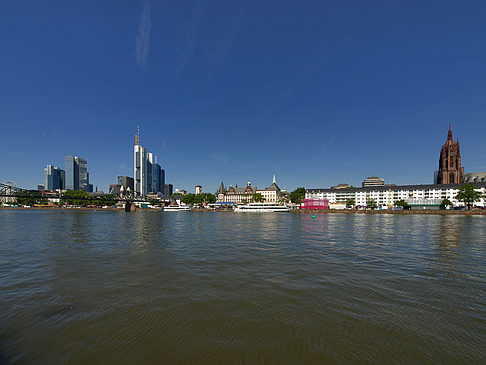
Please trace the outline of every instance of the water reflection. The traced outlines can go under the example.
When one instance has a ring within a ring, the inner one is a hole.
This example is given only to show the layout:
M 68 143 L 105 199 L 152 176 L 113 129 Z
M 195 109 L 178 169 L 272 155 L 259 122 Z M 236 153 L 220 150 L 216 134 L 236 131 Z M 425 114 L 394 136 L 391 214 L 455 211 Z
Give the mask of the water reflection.
M 464 224 L 467 223 L 463 221 L 465 217 L 457 217 L 445 215 L 439 217 L 439 221 L 435 229 L 435 237 L 437 237 L 437 247 L 440 252 L 446 254 L 457 254 L 457 248 L 459 248 L 462 240 L 462 235 Z

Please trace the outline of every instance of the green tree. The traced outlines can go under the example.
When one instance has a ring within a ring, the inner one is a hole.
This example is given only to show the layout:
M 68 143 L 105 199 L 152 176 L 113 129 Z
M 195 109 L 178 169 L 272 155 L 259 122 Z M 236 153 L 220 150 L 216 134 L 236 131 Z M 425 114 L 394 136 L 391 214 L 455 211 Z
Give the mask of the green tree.
M 20 191 L 15 194 L 17 204 L 31 206 L 37 204 L 45 204 L 47 203 L 47 199 L 43 198 L 41 194 L 37 191 L 33 190 L 29 191 Z
M 282 192 L 278 198 L 278 202 L 281 204 L 288 204 L 290 201 L 290 197 L 289 193 L 285 191 L 286 192 Z
M 474 203 L 475 202 L 481 200 L 482 196 L 481 192 L 474 190 L 477 188 L 474 184 L 468 183 L 459 187 L 459 191 L 456 196 L 456 200 L 463 202 L 466 206 L 470 209 Z
M 442 200 L 441 205 L 442 206 L 444 207 L 451 206 L 453 205 L 451 201 L 448 199 L 446 198 Z
M 356 199 L 351 198 L 347 199 L 346 203 L 346 207 L 354 207 L 355 205 L 355 200 Z
M 306 191 L 306 190 L 304 187 L 300 187 L 290 193 L 290 199 L 292 203 L 296 204 L 300 204 L 305 197 Z
M 191 205 L 195 204 L 196 198 L 195 194 L 191 193 L 188 194 L 181 197 L 181 200 L 184 204 Z
M 62 205 L 66 203 L 70 205 L 86 206 L 92 203 L 92 200 L 87 192 L 83 190 L 68 190 L 63 193 L 62 192 L 61 205 Z
M 101 200 L 101 205 L 107 206 L 111 206 L 115 205 L 117 201 L 116 200 L 115 196 L 108 194 L 104 194 L 98 199 Z
M 202 201 L 208 204 L 212 204 L 216 202 L 216 196 L 214 194 L 208 193 L 203 193 L 198 195 L 201 195 L 203 199 Z
M 265 199 L 262 194 L 258 193 L 256 193 L 252 195 L 251 201 L 254 202 L 264 202 L 265 200 Z
M 408 207 L 408 203 L 405 200 L 401 199 L 403 200 L 399 200 L 394 203 L 395 206 L 400 207 Z
M 371 208 L 372 209 L 376 208 L 377 206 L 377 205 L 376 201 L 372 198 L 371 198 L 367 200 L 367 206 Z

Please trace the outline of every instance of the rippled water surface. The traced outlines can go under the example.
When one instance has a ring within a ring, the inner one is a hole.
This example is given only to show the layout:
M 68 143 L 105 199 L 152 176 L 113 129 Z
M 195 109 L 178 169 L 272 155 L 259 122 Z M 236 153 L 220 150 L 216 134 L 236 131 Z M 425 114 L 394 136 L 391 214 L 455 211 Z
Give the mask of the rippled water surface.
M 430 363 L 435 362 L 478 363 L 486 361 L 486 217 L 478 216 L 322 214 L 313 219 L 307 214 L 261 214 L 166 212 L 110 212 L 22 211 L 2 210 L 0 216 L 0 363 L 44 364 L 259 363 Z

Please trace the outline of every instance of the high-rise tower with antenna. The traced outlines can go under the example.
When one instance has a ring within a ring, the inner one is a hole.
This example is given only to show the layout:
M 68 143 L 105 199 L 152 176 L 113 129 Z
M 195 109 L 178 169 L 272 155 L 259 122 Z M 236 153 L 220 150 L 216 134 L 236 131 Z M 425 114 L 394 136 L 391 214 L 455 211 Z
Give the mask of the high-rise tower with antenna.
M 140 145 L 140 130 L 139 125 L 134 140 L 134 192 L 135 196 L 144 197 L 149 193 L 153 192 L 158 193 L 156 192 L 164 193 L 165 176 L 165 172 L 158 163 L 157 156 L 147 151 L 148 150 Z

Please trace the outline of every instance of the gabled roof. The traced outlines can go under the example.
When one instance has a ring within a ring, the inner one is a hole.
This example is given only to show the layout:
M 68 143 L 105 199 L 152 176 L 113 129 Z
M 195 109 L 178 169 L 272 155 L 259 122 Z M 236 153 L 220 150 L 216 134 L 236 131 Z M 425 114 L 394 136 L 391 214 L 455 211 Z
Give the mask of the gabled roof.
M 275 182 L 273 182 L 266 190 L 280 191 L 281 190 Z

